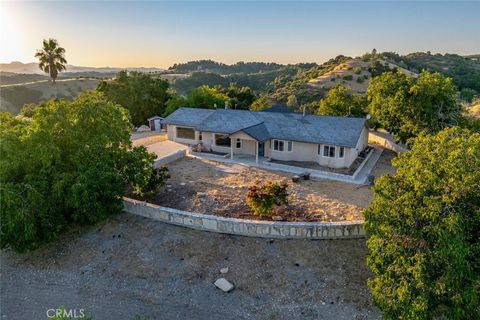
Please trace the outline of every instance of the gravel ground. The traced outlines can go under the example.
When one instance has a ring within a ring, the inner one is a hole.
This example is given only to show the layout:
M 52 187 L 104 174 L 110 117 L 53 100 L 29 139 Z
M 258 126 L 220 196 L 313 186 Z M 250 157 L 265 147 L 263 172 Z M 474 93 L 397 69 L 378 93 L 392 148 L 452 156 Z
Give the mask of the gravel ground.
M 58 241 L 30 253 L 20 255 L 7 250 L 1 250 L 1 319 L 46 319 L 46 309 L 64 306 L 68 309 L 83 308 L 95 319 L 336 319 L 379 319 L 378 310 L 372 306 L 366 283 L 369 273 L 365 263 L 366 248 L 364 240 L 269 240 L 202 232 L 169 225 L 125 213 L 122 213 L 94 227 L 74 229 Z M 229 267 L 229 272 L 223 276 L 237 286 L 231 293 L 223 293 L 211 284 L 220 276 L 219 269 Z
M 284 180 L 288 182 L 289 206 L 278 208 L 274 214 L 277 219 L 288 221 L 340 221 L 363 220 L 363 210 L 372 200 L 373 196 L 369 187 L 322 179 L 311 179 L 307 181 L 302 180 L 298 183 L 291 183 L 291 174 L 234 164 L 188 158 L 184 158 L 167 164 L 171 178 L 167 181 L 167 185 L 154 196 L 146 199 L 130 194 L 128 196 L 164 206 L 194 212 L 235 218 L 252 219 L 260 219 L 253 215 L 245 200 L 249 184 L 255 179 L 280 181 Z M 390 162 L 395 153 L 385 149 L 372 172 L 376 177 L 393 170 Z

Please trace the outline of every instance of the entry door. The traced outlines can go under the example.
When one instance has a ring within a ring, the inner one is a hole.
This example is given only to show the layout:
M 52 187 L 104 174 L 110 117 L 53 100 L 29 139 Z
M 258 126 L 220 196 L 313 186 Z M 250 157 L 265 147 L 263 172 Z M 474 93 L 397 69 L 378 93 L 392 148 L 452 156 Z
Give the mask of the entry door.
M 264 155 L 264 143 L 262 142 L 261 141 L 258 145 L 258 156 L 263 157 Z

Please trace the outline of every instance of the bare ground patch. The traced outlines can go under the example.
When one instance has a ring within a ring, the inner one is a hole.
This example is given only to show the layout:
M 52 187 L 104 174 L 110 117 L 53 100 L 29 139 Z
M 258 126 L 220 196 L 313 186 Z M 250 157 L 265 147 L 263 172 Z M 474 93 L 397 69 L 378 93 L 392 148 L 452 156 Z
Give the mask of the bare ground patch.
M 168 166 L 171 176 L 166 187 L 161 190 L 157 195 L 145 200 L 159 205 L 193 212 L 237 218 L 256 219 L 244 201 L 249 183 L 258 178 L 265 180 L 288 180 L 289 204 L 286 208 L 276 210 L 276 215 L 280 215 L 285 221 L 336 221 L 363 220 L 362 210 L 372 201 L 372 194 L 369 188 L 341 182 L 326 180 L 303 180 L 299 183 L 292 183 L 289 178 L 293 175 L 234 164 L 228 164 L 189 158 L 185 158 L 171 163 Z M 388 169 L 389 161 L 386 156 L 384 160 L 377 170 L 378 174 Z

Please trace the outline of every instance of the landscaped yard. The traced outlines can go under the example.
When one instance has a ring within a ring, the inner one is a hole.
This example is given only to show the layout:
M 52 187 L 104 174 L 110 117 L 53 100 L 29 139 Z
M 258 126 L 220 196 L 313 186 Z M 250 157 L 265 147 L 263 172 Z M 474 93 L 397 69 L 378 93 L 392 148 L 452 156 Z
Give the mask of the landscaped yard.
M 245 201 L 248 186 L 250 182 L 258 178 L 264 180 L 288 180 L 289 204 L 286 208 L 277 210 L 274 214 L 287 221 L 330 221 L 363 220 L 362 210 L 372 201 L 372 193 L 369 187 L 328 180 L 302 180 L 298 183 L 291 183 L 291 174 L 272 171 L 236 164 L 228 164 L 211 161 L 187 158 L 173 162 L 168 165 L 171 177 L 164 188 L 155 196 L 146 200 L 160 205 L 193 212 L 219 215 L 229 217 L 253 219 L 252 214 Z M 395 153 L 385 150 L 372 173 L 377 177 L 385 172 L 393 172 L 389 162 Z

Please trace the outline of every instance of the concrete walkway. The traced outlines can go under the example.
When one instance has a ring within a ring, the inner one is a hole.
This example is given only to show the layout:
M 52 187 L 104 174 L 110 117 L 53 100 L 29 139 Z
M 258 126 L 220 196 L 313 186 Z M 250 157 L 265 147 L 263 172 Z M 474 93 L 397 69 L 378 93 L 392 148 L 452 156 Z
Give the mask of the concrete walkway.
M 227 163 L 238 164 L 255 167 L 268 170 L 285 172 L 295 174 L 300 174 L 304 172 L 310 172 L 312 177 L 322 179 L 332 180 L 361 185 L 366 183 L 367 178 L 371 171 L 375 166 L 383 151 L 381 148 L 375 148 L 373 152 L 366 160 L 367 161 L 356 175 L 348 175 L 331 172 L 316 170 L 293 166 L 277 164 L 266 161 L 261 158 L 258 163 L 255 161 L 254 157 L 241 157 L 235 156 L 233 160 L 229 157 L 205 153 L 194 153 L 187 155 L 195 158 L 215 161 Z
M 166 141 L 163 141 L 151 144 L 145 146 L 150 153 L 155 153 L 157 156 L 157 160 L 158 160 L 169 155 L 176 153 L 179 151 L 187 150 L 188 148 L 187 146 L 168 140 L 164 140 Z

